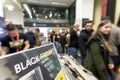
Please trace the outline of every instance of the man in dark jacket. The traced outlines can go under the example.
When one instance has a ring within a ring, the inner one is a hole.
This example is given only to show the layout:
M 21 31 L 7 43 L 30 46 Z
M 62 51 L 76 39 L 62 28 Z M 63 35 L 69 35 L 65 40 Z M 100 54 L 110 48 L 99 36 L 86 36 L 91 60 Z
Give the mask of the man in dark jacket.
M 87 21 L 85 25 L 85 29 L 82 30 L 79 37 L 79 47 L 81 55 L 81 57 L 82 65 L 84 63 L 85 55 L 86 57 L 85 51 L 85 47 L 87 42 L 93 31 L 92 27 L 93 25 L 92 21 Z
M 32 48 L 36 46 L 36 40 L 35 35 L 32 31 L 32 27 L 29 27 L 28 30 L 27 34 L 26 32 L 25 35 L 28 40 L 30 44 L 30 48 Z

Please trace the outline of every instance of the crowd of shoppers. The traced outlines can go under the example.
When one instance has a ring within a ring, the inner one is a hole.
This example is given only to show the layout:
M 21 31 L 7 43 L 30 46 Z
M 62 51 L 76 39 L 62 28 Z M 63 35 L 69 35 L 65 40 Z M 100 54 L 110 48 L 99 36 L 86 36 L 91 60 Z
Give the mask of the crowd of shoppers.
M 72 56 L 76 59 L 80 58 L 81 60 L 81 64 L 90 71 L 100 80 L 115 80 L 115 76 L 117 72 L 120 65 L 120 57 L 119 53 L 120 39 L 120 28 L 114 25 L 113 24 L 110 19 L 108 19 L 104 17 L 104 20 L 102 17 L 101 21 L 97 27 L 97 30 L 93 30 L 93 22 L 91 21 L 87 21 L 85 25 L 84 29 L 80 30 L 80 34 L 79 35 L 77 34 L 79 30 L 79 25 L 73 25 L 75 26 L 71 27 L 70 32 L 66 33 L 63 32 L 57 40 L 58 42 L 56 46 L 57 46 L 58 48 L 60 43 L 62 47 L 62 53 L 67 53 Z M 52 35 L 54 35 L 57 33 L 53 31 Z M 54 42 L 53 38 L 51 36 L 51 38 L 53 41 Z M 65 50 L 66 48 L 64 47 L 67 47 L 67 50 Z
M 114 25 L 108 17 L 103 17 L 101 20 L 101 21 L 97 27 L 96 25 L 97 29 L 95 30 L 93 30 L 93 21 L 90 20 L 86 21 L 84 28 L 85 29 L 80 30 L 79 27 L 81 25 L 76 24 L 72 26 L 69 32 L 62 31 L 61 33 L 53 31 L 49 33 L 49 42 L 51 42 L 55 44 L 56 49 L 58 53 L 63 54 L 67 53 L 69 55 L 73 57 L 77 60 L 79 58 L 81 59 L 81 63 L 84 67 L 90 71 L 100 80 L 116 80 L 114 79 L 119 67 L 120 67 L 120 49 L 119 51 L 120 45 L 120 28 Z M 41 34 L 39 29 L 35 29 L 35 31 L 33 31 L 32 27 L 28 27 L 28 32 L 27 32 L 24 34 L 19 32 L 16 26 L 10 22 L 9 23 L 7 22 L 5 29 L 8 35 L 7 35 L 3 38 L 1 42 L 2 48 L 0 52 L 0 56 L 4 55 L 9 54 L 23 50 L 30 49 L 28 48 L 33 48 L 37 46 L 44 45 L 46 42 L 46 38 L 45 38 L 43 33 L 42 32 Z M 81 34 L 78 34 L 79 33 Z

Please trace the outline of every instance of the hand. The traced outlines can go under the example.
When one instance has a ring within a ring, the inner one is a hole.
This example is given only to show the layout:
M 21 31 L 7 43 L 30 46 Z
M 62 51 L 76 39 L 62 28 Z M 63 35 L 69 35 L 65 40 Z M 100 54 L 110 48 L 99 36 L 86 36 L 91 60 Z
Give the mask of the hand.
M 114 69 L 114 64 L 108 64 L 108 68 L 110 69 Z
M 118 68 L 118 72 L 120 75 L 120 65 Z
M 70 46 L 68 45 L 70 44 L 65 44 L 66 47 Z
M 34 45 L 34 47 L 37 47 L 37 45 Z
M 0 50 L 0 56 L 2 56 L 6 55 L 6 51 L 2 50 Z

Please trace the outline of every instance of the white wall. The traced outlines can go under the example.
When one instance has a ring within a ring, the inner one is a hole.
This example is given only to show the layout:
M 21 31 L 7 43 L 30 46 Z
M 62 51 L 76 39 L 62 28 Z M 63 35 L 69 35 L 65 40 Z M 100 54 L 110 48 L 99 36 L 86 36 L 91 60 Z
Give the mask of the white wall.
M 81 30 L 82 26 L 81 27 L 82 23 L 82 1 L 84 0 L 76 0 L 76 14 L 75 21 L 76 19 L 75 24 L 79 24 L 81 26 L 79 26 Z
M 3 12 L 3 0 L 0 0 L 0 17 L 4 17 Z
M 12 23 L 15 24 L 23 24 L 22 13 L 22 11 L 9 11 L 6 9 L 4 13 L 5 13 L 5 18 L 11 19 Z
M 10 19 L 11 19 L 12 23 L 15 24 L 19 24 L 23 25 L 23 21 L 22 8 L 20 1 L 21 0 L 4 0 L 4 14 L 5 18 Z M 14 9 L 13 11 L 9 11 L 7 7 L 6 8 L 7 5 L 11 5 L 15 8 Z
M 115 19 L 115 24 L 119 23 L 118 22 L 118 20 L 120 16 L 120 0 L 116 0 L 116 4 L 115 13 L 115 17 L 114 21 Z
M 80 25 L 80 29 L 82 26 L 81 27 L 82 24 L 82 18 L 90 18 L 88 19 L 93 20 L 93 16 L 94 6 L 94 0 L 76 0 L 76 18 L 75 18 L 78 24 L 79 23 Z M 78 22 L 78 21 L 79 21 L 79 22 Z
M 88 19 L 93 20 L 93 16 L 94 4 L 94 0 L 83 0 L 82 4 L 83 2 L 82 7 L 82 18 L 90 18 Z
M 82 19 L 82 1 L 84 0 L 76 0 L 76 18 L 74 19 L 79 20 L 77 19 Z

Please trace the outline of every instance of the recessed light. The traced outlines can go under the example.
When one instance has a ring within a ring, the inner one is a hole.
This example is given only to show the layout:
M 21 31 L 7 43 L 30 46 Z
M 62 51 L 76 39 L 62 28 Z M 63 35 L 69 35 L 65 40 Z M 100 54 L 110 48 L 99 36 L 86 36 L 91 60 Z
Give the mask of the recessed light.
M 67 3 L 63 3 L 53 2 L 50 4 L 55 5 L 69 5 Z

